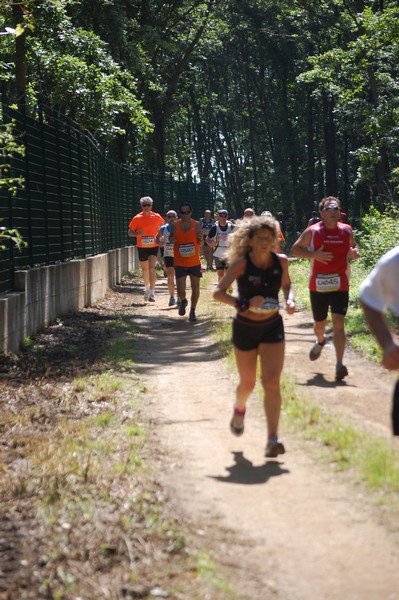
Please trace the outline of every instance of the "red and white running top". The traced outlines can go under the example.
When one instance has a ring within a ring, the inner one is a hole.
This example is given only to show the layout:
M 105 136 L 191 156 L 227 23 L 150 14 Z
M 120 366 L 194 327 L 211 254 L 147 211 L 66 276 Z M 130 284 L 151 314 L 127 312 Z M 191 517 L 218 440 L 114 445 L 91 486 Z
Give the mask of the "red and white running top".
M 332 228 L 326 228 L 323 222 L 318 222 L 309 228 L 312 234 L 309 250 L 313 251 L 323 246 L 323 250 L 332 252 L 333 258 L 330 262 L 325 264 L 313 259 L 311 262 L 311 270 L 309 284 L 309 290 L 319 292 L 348 291 L 349 287 L 349 271 L 348 254 L 351 244 L 352 228 L 346 224 L 338 222 L 336 227 Z

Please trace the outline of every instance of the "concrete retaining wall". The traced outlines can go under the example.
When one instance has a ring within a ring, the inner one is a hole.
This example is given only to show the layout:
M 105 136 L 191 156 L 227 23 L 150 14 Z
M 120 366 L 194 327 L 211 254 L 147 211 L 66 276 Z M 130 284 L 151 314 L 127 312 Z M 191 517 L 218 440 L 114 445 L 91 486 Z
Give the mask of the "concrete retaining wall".
M 130 246 L 85 259 L 16 272 L 15 281 L 16 291 L 10 294 L 0 295 L 0 352 L 18 352 L 25 338 L 53 322 L 59 317 L 91 305 L 104 297 L 107 291 L 121 281 L 123 275 L 137 268 L 139 264 L 135 246 Z

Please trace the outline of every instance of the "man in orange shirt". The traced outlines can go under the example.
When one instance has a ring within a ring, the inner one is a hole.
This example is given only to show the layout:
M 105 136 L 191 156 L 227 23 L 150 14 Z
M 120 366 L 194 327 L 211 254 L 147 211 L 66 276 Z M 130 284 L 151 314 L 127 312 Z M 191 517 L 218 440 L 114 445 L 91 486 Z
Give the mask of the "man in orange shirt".
M 159 214 L 152 211 L 153 201 L 151 197 L 147 196 L 140 199 L 140 203 L 142 210 L 130 220 L 128 233 L 129 237 L 137 237 L 137 244 L 139 260 L 142 271 L 145 290 L 144 293 L 144 300 L 152 302 L 155 302 L 155 291 L 156 274 L 155 269 L 157 260 L 158 246 L 155 239 L 160 227 L 164 221 L 163 217 Z
M 203 235 L 200 222 L 191 218 L 192 212 L 192 208 L 190 204 L 186 202 L 179 207 L 180 219 L 171 224 L 170 231 L 169 241 L 174 243 L 174 261 L 176 281 L 177 293 L 180 299 L 180 303 L 178 312 L 180 316 L 184 316 L 188 302 L 186 296 L 186 284 L 187 274 L 190 278 L 191 286 L 191 306 L 189 316 L 189 320 L 193 322 L 198 321 L 195 312 L 200 293 L 200 278 L 202 277 L 201 266 L 200 252 L 199 248 L 203 245 Z

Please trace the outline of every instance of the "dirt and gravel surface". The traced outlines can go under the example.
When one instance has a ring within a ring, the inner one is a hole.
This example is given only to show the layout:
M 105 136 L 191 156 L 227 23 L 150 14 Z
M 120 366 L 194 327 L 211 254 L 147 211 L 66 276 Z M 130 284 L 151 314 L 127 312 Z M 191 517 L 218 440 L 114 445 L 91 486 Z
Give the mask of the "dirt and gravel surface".
M 147 391 L 142 396 L 141 417 L 149 427 L 147 457 L 151 459 L 170 512 L 180 522 L 193 524 L 193 532 L 213 554 L 223 571 L 223 580 L 232 586 L 233 592 L 217 586 L 179 596 L 163 586 L 119 587 L 120 592 L 90 594 L 88 590 L 59 598 L 98 598 L 149 597 L 258 600 L 399 600 L 399 521 L 375 503 L 375 499 L 348 475 L 337 473 L 329 463 L 320 459 L 312 441 L 285 428 L 283 415 L 280 434 L 288 450 L 284 456 L 270 460 L 264 459 L 265 425 L 261 403 L 254 393 L 249 402 L 244 435 L 239 438 L 232 436 L 228 427 L 237 379 L 210 335 L 210 301 L 205 291 L 198 307 L 198 322 L 191 323 L 167 305 L 166 279 L 158 278 L 156 304 L 144 304 L 139 279 L 132 277 L 121 284 L 96 306 L 64 321 L 63 331 L 70 326 L 68 338 L 73 339 L 72 330 L 81 336 L 81 357 L 66 364 L 66 338 L 57 338 L 57 325 L 47 331 L 48 346 L 44 363 L 28 353 L 22 358 L 2 359 L 2 405 L 34 402 L 36 425 L 50 435 L 53 416 L 50 408 L 40 411 L 39 403 L 47 401 L 34 385 L 53 378 L 53 399 L 61 394 L 58 379 L 77 371 L 94 368 L 97 342 L 89 327 L 109 318 L 112 313 L 122 315 L 137 327 L 138 334 L 132 347 L 136 358 L 136 376 Z M 308 354 L 313 338 L 311 318 L 307 313 L 299 311 L 293 316 L 284 315 L 287 343 L 285 372 L 294 381 L 299 393 L 320 404 L 325 410 L 339 413 L 365 431 L 390 439 L 390 409 L 393 376 L 350 351 L 345 355 L 350 377 L 342 382 L 334 382 L 334 351 L 330 342 L 317 362 L 309 362 Z M 34 548 L 35 528 L 21 527 L 21 504 L 16 514 L 12 498 L 5 496 L 0 523 L 0 556 L 12 555 L 7 569 L 0 578 L 0 598 L 30 598 L 27 577 L 20 596 L 6 583 L 32 559 L 23 553 L 29 545 Z M 0 431 L 3 448 L 3 473 L 17 469 L 22 458 L 10 442 L 9 431 L 4 423 Z M 207 291 L 212 290 L 215 276 L 214 280 L 207 278 Z M 80 418 L 77 402 L 72 418 Z M 89 347 L 84 346 L 85 335 L 90 341 Z M 36 597 L 55 598 L 48 589 L 48 595 Z

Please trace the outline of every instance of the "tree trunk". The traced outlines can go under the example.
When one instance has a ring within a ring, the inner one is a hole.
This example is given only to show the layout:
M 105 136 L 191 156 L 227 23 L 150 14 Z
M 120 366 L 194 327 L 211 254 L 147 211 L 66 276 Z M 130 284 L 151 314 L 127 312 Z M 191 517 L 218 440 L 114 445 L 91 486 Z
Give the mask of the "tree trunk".
M 311 92 L 309 89 L 307 96 L 307 109 L 306 113 L 307 117 L 307 206 L 306 204 L 308 216 L 315 207 L 315 200 L 314 196 L 315 192 L 315 165 L 314 142 L 314 130 L 313 107 L 313 101 Z
M 25 100 L 27 81 L 27 74 L 26 55 L 25 48 L 26 34 L 24 29 L 24 32 L 17 36 L 15 40 L 15 90 L 16 102 L 20 109 L 25 107 Z M 19 25 L 23 24 L 23 14 L 19 4 L 13 4 L 12 7 L 13 20 L 15 29 Z
M 325 153 L 326 166 L 325 167 L 326 189 L 326 195 L 338 196 L 336 155 L 336 143 L 335 126 L 333 114 L 333 101 L 329 98 L 327 94 L 323 94 L 323 125 L 324 131 Z

